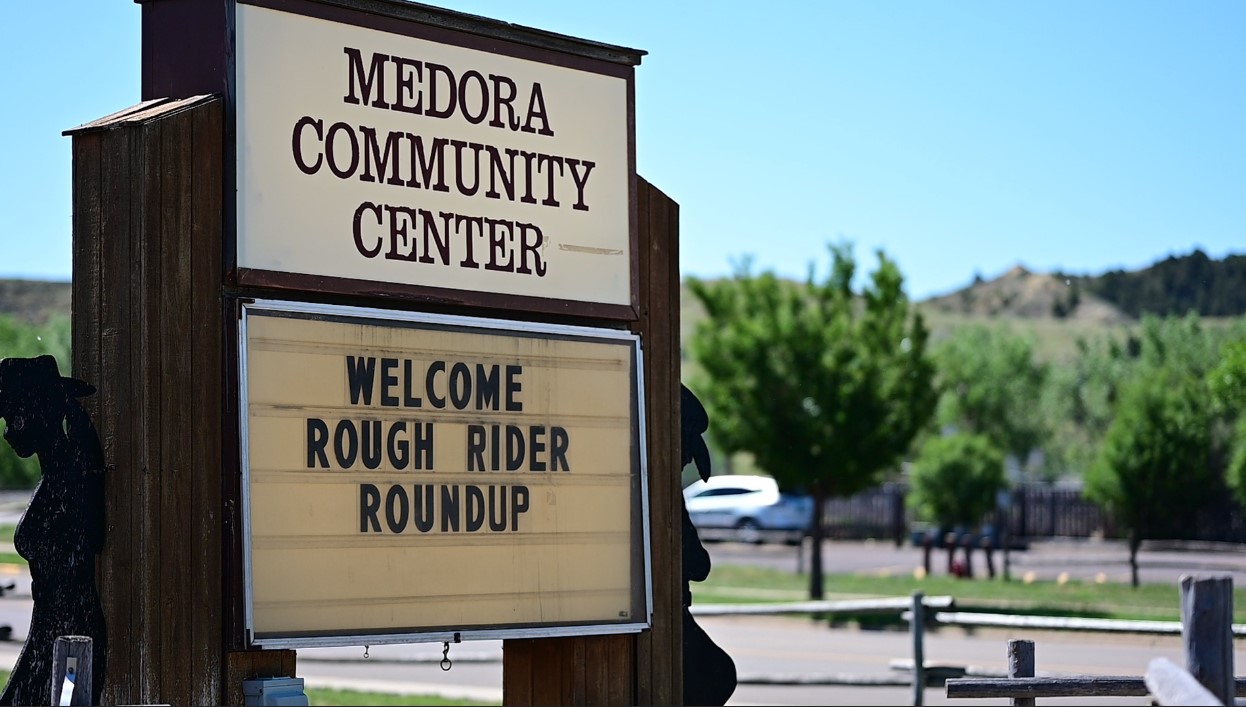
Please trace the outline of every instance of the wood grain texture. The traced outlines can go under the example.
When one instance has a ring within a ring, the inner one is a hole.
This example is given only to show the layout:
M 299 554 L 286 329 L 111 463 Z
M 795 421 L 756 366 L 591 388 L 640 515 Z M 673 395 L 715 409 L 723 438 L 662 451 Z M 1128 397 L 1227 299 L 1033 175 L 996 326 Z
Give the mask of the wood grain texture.
M 1035 676 L 1035 644 L 1031 640 L 1013 639 L 1008 642 L 1007 652 L 1008 662 L 1008 674 L 1010 678 L 1027 678 Z M 1034 698 L 1016 697 L 1011 700 L 1014 707 L 1034 707 Z
M 679 360 L 678 205 L 646 181 L 638 178 L 642 299 L 642 336 L 645 346 L 647 433 L 649 448 L 649 499 L 654 611 L 652 632 L 638 638 L 638 701 L 643 704 L 679 704 L 682 700 L 683 639 L 682 606 L 683 591 L 680 463 Z
M 243 681 L 256 678 L 294 676 L 297 668 L 297 656 L 294 650 L 270 650 L 266 651 L 232 651 L 225 654 L 223 682 L 225 686 L 222 705 L 245 705 L 245 697 L 243 691 Z
M 223 563 L 222 490 L 222 414 L 224 345 L 222 319 L 224 312 L 221 292 L 223 219 L 222 214 L 224 161 L 221 146 L 224 117 L 223 107 L 219 105 L 193 114 L 191 171 L 195 216 L 190 226 L 191 268 L 190 305 L 191 318 L 190 347 L 197 357 L 190 381 L 190 405 L 199 412 L 195 423 L 201 428 L 191 434 L 191 463 L 190 474 L 192 521 L 189 563 L 195 566 L 221 568 Z M 218 577 L 216 583 L 204 582 L 193 585 L 189 603 L 192 614 L 201 618 L 190 626 L 191 665 L 207 665 L 220 662 L 223 615 L 223 581 Z M 220 670 L 201 674 L 192 684 L 192 703 L 207 704 L 223 697 Z
M 1228 576 L 1200 577 L 1186 575 L 1180 578 L 1180 602 L 1186 663 L 1186 670 L 1224 705 L 1232 702 L 1234 690 L 1234 652 L 1232 627 L 1233 609 L 1232 578 Z
M 1067 676 L 1060 677 L 1002 678 L 959 678 L 949 679 L 946 684 L 946 697 L 951 698 L 1022 698 L 1144 696 L 1149 693 L 1142 677 L 1120 676 Z
M 162 285 L 156 297 L 174 306 L 160 306 L 154 313 L 159 323 L 159 464 L 153 478 L 157 487 L 152 500 L 159 510 L 158 577 L 162 585 L 159 600 L 163 621 L 189 628 L 193 622 L 189 612 L 192 574 L 201 570 L 184 560 L 190 548 L 190 513 L 191 479 L 187 469 L 190 449 L 189 423 L 199 417 L 190 413 L 190 295 L 189 226 L 191 215 L 191 116 L 177 115 L 158 123 L 160 209 L 158 228 L 152 233 Z M 184 638 L 162 626 L 160 632 L 160 683 L 164 694 L 189 695 L 192 666 L 189 660 L 174 659 Z
M 86 636 L 64 636 L 56 638 L 53 648 L 53 668 L 49 695 L 49 704 L 92 705 L 93 665 L 93 638 Z M 63 702 L 66 676 L 70 672 L 69 665 L 70 660 L 74 663 L 71 679 L 72 694 L 67 702 Z
M 228 600 L 222 584 L 221 486 L 223 482 L 221 445 L 222 374 L 222 226 L 223 104 L 219 99 L 75 134 L 74 301 L 79 313 L 74 328 L 75 367 L 101 390 L 91 411 L 104 449 L 107 538 L 98 577 L 110 639 L 104 701 L 110 703 L 220 704 L 224 698 L 222 605 Z
M 1160 657 L 1151 660 L 1144 676 L 1145 683 L 1156 704 L 1168 706 L 1173 705 L 1221 705 L 1225 704 L 1209 691 L 1187 671 L 1166 658 Z

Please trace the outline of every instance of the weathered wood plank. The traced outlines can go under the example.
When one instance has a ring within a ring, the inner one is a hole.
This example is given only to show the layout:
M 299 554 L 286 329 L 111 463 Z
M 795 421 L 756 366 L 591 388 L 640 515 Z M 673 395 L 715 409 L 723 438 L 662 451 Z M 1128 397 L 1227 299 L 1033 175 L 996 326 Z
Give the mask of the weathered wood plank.
M 961 678 L 949 679 L 946 684 L 946 697 L 951 698 L 1028 698 L 1114 696 L 1146 696 L 1148 691 L 1143 678 L 1130 676 L 1065 676 L 1060 677 L 1004 678 Z
M 53 671 L 50 682 L 49 705 L 92 705 L 94 675 L 93 664 L 93 638 L 88 636 L 62 636 L 56 638 L 53 647 Z M 66 701 L 64 692 L 67 686 L 72 692 Z M 66 683 L 67 674 L 70 678 L 68 687 Z
M 682 699 L 682 549 L 679 504 L 681 500 L 678 391 L 679 376 L 678 235 L 677 205 L 643 179 L 638 178 L 638 262 L 639 320 L 633 329 L 643 337 L 644 356 L 649 522 L 652 575 L 653 625 L 651 631 L 636 638 L 636 699 L 643 704 L 678 704 Z
M 969 612 L 939 612 L 934 615 L 935 622 L 949 625 L 982 626 L 1103 632 L 1108 633 L 1135 633 L 1165 635 L 1176 635 L 1181 633 L 1181 622 L 1167 621 L 1126 620 L 1071 617 L 1011 615 Z
M 773 615 L 826 614 L 830 615 L 887 614 L 901 613 L 908 617 L 912 602 L 911 598 L 903 597 L 851 600 L 832 600 L 778 603 L 774 604 L 693 604 L 691 610 L 694 615 L 701 616 L 730 615 Z M 926 610 L 954 606 L 954 599 L 949 596 L 932 596 L 922 598 Z
M 925 613 L 926 609 L 923 592 L 916 591 L 911 596 L 912 616 L 910 623 L 913 673 L 912 680 L 912 704 L 919 707 L 924 704 L 924 693 L 926 685 L 924 646 Z
M 134 629 L 127 638 L 137 643 L 138 654 L 134 665 L 139 681 L 137 700 L 144 703 L 176 699 L 161 692 L 162 646 L 160 628 L 164 579 L 158 570 L 159 560 L 161 438 L 160 433 L 161 359 L 159 310 L 161 306 L 160 238 L 162 194 L 159 162 L 163 122 L 143 125 L 138 134 L 139 147 L 134 171 L 144 192 L 135 203 L 136 210 L 134 263 L 137 271 L 133 284 L 131 310 L 137 318 L 131 352 L 136 368 L 132 382 L 137 398 L 132 414 L 137 454 L 131 535 L 138 549 L 134 593 L 137 603 Z
M 563 685 L 562 662 L 561 658 L 567 644 L 574 639 L 554 638 L 534 640 L 533 666 L 538 674 L 532 677 L 532 699 L 534 705 L 551 705 L 566 704 L 562 699 Z
M 600 705 L 607 704 L 609 697 L 608 680 L 609 672 L 609 646 L 604 636 L 586 637 L 585 644 L 586 663 L 585 670 L 586 705 Z
M 648 226 L 649 316 L 646 349 L 651 357 L 646 369 L 650 438 L 650 523 L 659 529 L 663 544 L 653 550 L 653 637 L 658 651 L 651 666 L 654 704 L 680 704 L 682 700 L 683 640 L 682 631 L 682 533 L 680 507 L 682 502 L 679 401 L 679 307 L 677 205 L 657 188 L 645 182 L 648 193 Z
M 504 669 L 503 692 L 503 705 L 534 705 L 532 693 L 533 651 L 534 639 L 511 639 L 503 641 L 503 663 Z
M 71 333 L 72 375 L 100 387 L 99 341 L 100 327 L 99 291 L 100 287 L 102 200 L 102 139 L 93 135 L 91 139 L 74 140 L 72 161 L 73 181 L 73 213 L 71 319 Z M 103 442 L 103 434 L 100 428 L 100 395 L 94 395 L 82 400 L 84 408 L 95 424 Z
M 587 700 L 587 680 L 588 672 L 586 663 L 587 655 L 587 639 L 583 637 L 577 637 L 571 659 L 572 663 L 570 667 L 572 678 L 571 682 L 572 688 L 568 704 L 579 705 L 590 704 Z
M 1222 705 L 1225 704 L 1209 691 L 1189 672 L 1166 658 L 1160 657 L 1151 660 L 1144 677 L 1145 684 L 1158 705 L 1172 706 Z
M 217 703 L 222 699 L 221 468 L 221 339 L 222 111 L 219 99 L 204 118 L 205 106 L 90 132 L 72 133 L 75 145 L 75 369 L 100 391 L 87 401 L 104 448 L 107 537 L 99 575 L 110 643 L 104 700 L 110 703 Z M 201 123 L 213 138 L 196 163 L 194 133 Z
M 1029 678 L 1035 676 L 1035 647 L 1034 642 L 1029 640 L 1013 639 L 1008 642 L 1007 654 L 1008 658 L 1008 678 Z M 1034 698 L 1013 697 L 1012 704 L 1016 707 L 1034 707 Z
M 226 653 L 224 663 L 224 705 L 242 705 L 246 702 L 242 689 L 244 680 L 262 677 L 283 676 L 296 676 L 297 653 L 292 650 L 268 650 L 264 651 L 233 651 Z
M 652 232 L 649 226 L 650 200 L 651 191 L 646 181 L 637 177 L 636 209 L 639 228 L 636 246 L 638 318 L 631 330 L 641 336 L 643 348 L 642 370 L 648 375 L 654 357 L 649 339 L 653 314 L 651 297 L 652 279 L 650 241 Z M 645 376 L 646 435 L 650 444 L 650 451 L 646 460 L 648 464 L 648 496 L 646 500 L 650 507 L 650 549 L 652 566 L 656 568 L 665 556 L 669 543 L 665 530 L 659 523 L 654 499 L 662 474 L 652 463 L 657 442 L 651 439 L 654 431 L 653 416 L 655 383 Z M 664 647 L 661 640 L 661 631 L 656 628 L 636 639 L 636 652 L 638 669 L 635 679 L 637 702 L 656 705 L 663 704 L 655 695 L 659 688 L 654 682 L 655 664 L 660 662 Z M 661 580 L 655 571 L 653 578 L 654 603 L 655 613 L 659 603 L 658 594 Z
M 180 701 L 189 696 L 194 667 L 186 658 L 185 637 L 191 629 L 190 598 L 199 568 L 184 560 L 190 548 L 189 525 L 191 517 L 189 464 L 191 419 L 198 416 L 188 406 L 191 370 L 189 341 L 191 332 L 189 303 L 191 278 L 188 241 L 191 218 L 191 169 L 190 154 L 192 115 L 185 113 L 172 115 L 160 121 L 159 155 L 160 221 L 154 236 L 157 240 L 161 289 L 150 294 L 158 297 L 160 396 L 153 404 L 160 410 L 158 434 L 160 441 L 159 471 L 157 475 L 159 516 L 157 546 L 160 568 L 159 629 L 161 658 L 160 689 L 165 698 Z
M 669 438 L 666 448 L 672 464 L 678 468 L 682 459 L 682 437 L 679 428 L 681 418 L 681 368 L 682 364 L 681 327 L 681 294 L 679 204 L 662 193 L 667 205 L 665 236 L 666 248 L 666 298 L 668 310 L 666 353 L 672 375 L 668 395 L 667 413 Z M 669 667 L 666 672 L 666 681 L 669 686 L 669 704 L 681 704 L 683 688 L 683 616 L 682 473 L 682 468 L 671 477 L 667 491 L 669 495 L 664 507 L 667 514 L 671 552 L 666 582 L 669 593 L 666 603 L 666 619 L 669 623 Z
M 75 139 L 73 146 L 73 279 L 71 299 L 71 346 L 73 375 L 95 386 L 98 393 L 81 401 L 99 435 L 106 467 L 114 461 L 117 447 L 115 427 L 110 427 L 104 416 L 104 400 L 111 383 L 101 375 L 100 351 L 101 345 L 101 271 L 103 266 L 102 237 L 105 204 L 114 204 L 104 198 L 104 140 L 100 135 L 85 139 Z M 110 480 L 106 471 L 104 480 L 105 506 L 107 510 Z M 107 544 L 110 520 L 105 512 L 105 555 L 110 551 Z M 107 598 L 102 596 L 101 604 L 105 605 Z M 106 569 L 108 564 L 101 562 L 102 569 Z
M 222 300 L 226 344 L 229 352 L 223 363 L 224 371 L 222 413 L 222 473 L 224 477 L 221 487 L 222 499 L 221 505 L 223 542 L 222 546 L 227 557 L 242 558 L 244 545 L 242 521 L 242 483 L 240 465 L 239 410 L 240 398 L 239 381 L 239 356 L 237 347 L 231 343 L 238 341 L 241 304 L 235 297 Z M 225 648 L 228 652 L 245 650 L 245 581 L 242 561 L 224 563 L 222 570 L 223 602 L 223 621 L 225 633 Z
M 608 646 L 607 663 L 609 667 L 607 690 L 607 705 L 629 705 L 638 704 L 634 697 L 635 653 L 635 643 L 633 635 L 619 634 L 600 637 Z
M 856 673 L 833 673 L 813 675 L 773 673 L 775 674 L 743 674 L 738 677 L 737 683 L 741 685 L 806 686 L 883 686 L 908 687 L 912 685 L 912 679 L 907 676 L 884 674 Z
M 1234 664 L 1232 624 L 1233 610 L 1232 578 L 1228 576 L 1200 577 L 1185 575 L 1180 578 L 1180 602 L 1187 671 L 1223 704 L 1231 702 L 1233 697 Z
M 112 131 L 103 134 L 78 136 L 75 140 L 98 139 L 104 146 L 101 197 L 103 216 L 99 232 L 101 264 L 99 289 L 101 326 L 99 332 L 100 430 L 105 458 L 105 517 L 107 538 L 101 563 L 100 588 L 109 639 L 104 701 L 110 703 L 140 702 L 137 664 L 140 652 L 132 630 L 141 609 L 141 588 L 136 586 L 137 550 L 142 541 L 132 533 L 138 512 L 135 488 L 140 476 L 139 455 L 138 397 L 133 384 L 142 364 L 135 352 L 141 324 L 135 305 L 143 273 L 134 271 L 140 224 L 138 205 L 146 193 L 146 185 L 135 173 L 141 158 L 135 154 L 143 145 L 133 131 Z
M 191 508 L 194 513 L 189 556 L 191 563 L 199 568 L 200 580 L 191 589 L 189 602 L 194 616 L 189 630 L 190 662 L 198 668 L 198 679 L 194 681 L 190 701 L 196 704 L 209 704 L 223 700 L 222 661 L 222 527 L 221 523 L 222 453 L 222 375 L 223 329 L 221 295 L 223 280 L 222 253 L 223 227 L 223 101 L 216 101 L 194 111 L 191 161 L 193 213 L 190 235 L 191 259 L 190 312 L 192 327 L 190 345 L 194 358 L 189 407 L 198 413 L 191 448 Z

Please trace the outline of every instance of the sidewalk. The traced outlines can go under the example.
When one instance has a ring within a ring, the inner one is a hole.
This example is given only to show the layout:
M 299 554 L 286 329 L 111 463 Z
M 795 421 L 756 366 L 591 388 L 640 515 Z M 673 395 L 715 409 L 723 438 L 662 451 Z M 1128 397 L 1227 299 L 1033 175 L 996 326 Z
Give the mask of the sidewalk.
M 326 664 L 347 662 L 362 663 L 362 648 L 304 649 L 297 651 L 298 676 L 304 679 L 305 688 L 322 688 L 406 695 L 434 695 L 447 699 L 462 699 L 502 704 L 500 681 L 501 643 L 497 642 L 496 651 L 488 650 L 478 653 L 477 660 L 497 663 L 498 687 L 490 687 L 485 680 L 475 681 L 468 680 L 461 684 L 423 680 L 392 679 L 335 675 L 326 669 Z M 371 648 L 369 661 L 376 660 L 380 664 L 431 662 L 434 670 L 441 672 L 435 664 L 441 660 L 441 647 L 429 645 L 379 646 Z M 16 641 L 0 641 L 0 666 L 9 671 L 17 662 L 25 637 L 21 636 Z M 466 655 L 458 656 L 452 651 L 451 656 L 455 663 L 472 661 L 471 657 Z

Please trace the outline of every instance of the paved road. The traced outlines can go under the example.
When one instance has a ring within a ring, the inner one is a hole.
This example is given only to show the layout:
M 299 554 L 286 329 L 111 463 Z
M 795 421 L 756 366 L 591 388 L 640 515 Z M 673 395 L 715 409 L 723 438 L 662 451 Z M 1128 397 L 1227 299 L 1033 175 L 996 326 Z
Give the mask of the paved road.
M 910 639 L 904 632 L 833 629 L 796 618 L 702 617 L 699 623 L 734 657 L 741 675 L 861 673 L 892 674 L 891 660 L 911 657 Z M 441 644 L 371 647 L 365 660 L 362 647 L 299 650 L 299 672 L 309 686 L 334 686 L 408 694 L 437 694 L 501 703 L 501 642 L 484 640 L 451 647 L 452 670 L 440 670 Z M 1183 663 L 1179 638 L 1110 636 L 1046 632 L 1024 635 L 995 630 L 966 631 L 944 628 L 927 637 L 926 658 L 1001 671 L 1007 666 L 1004 653 L 1008 637 L 1034 638 L 1040 674 L 1142 674 L 1150 658 L 1164 656 Z M 1125 544 L 1111 541 L 1056 541 L 1032 544 L 1029 550 L 1011 553 L 1012 575 L 1053 579 L 1066 572 L 1071 579 L 1128 582 L 1129 574 Z M 1142 581 L 1167 583 L 1175 588 L 1181 574 L 1228 574 L 1238 585 L 1246 583 L 1246 550 L 1234 547 L 1174 547 L 1151 544 L 1140 554 Z M 729 705 L 826 704 L 911 705 L 911 687 L 805 687 L 740 685 Z M 922 549 L 885 542 L 829 542 L 823 547 L 826 571 L 874 574 L 909 574 L 922 565 Z M 0 582 L 15 581 L 16 589 L 0 598 L 0 624 L 13 627 L 12 641 L 0 641 L 0 666 L 13 666 L 28 628 L 31 605 L 28 578 L 14 566 L 0 566 Z M 726 542 L 707 545 L 716 564 L 759 564 L 793 571 L 808 566 L 808 555 L 800 556 L 795 547 L 780 545 L 753 546 Z M 0 524 L 17 522 L 26 505 L 23 498 L 0 495 Z M 1149 704 L 1145 698 L 1097 698 L 1095 704 Z M 941 688 L 926 690 L 926 705 L 949 704 Z M 946 556 L 937 550 L 932 562 L 936 575 L 946 567 Z M 1007 704 L 1004 700 L 973 700 L 971 705 Z M 1246 665 L 1246 652 L 1237 651 L 1236 665 Z M 1052 700 L 1050 704 L 1077 704 L 1078 700 Z

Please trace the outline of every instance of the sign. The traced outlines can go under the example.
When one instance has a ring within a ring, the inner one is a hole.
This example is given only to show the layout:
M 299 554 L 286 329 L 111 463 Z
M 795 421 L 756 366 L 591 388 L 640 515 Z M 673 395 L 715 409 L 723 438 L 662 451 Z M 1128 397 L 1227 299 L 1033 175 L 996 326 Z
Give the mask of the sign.
M 237 206 L 237 267 L 242 271 L 316 276 L 317 289 L 348 290 L 375 291 L 376 282 L 459 294 L 463 298 L 497 295 L 494 306 L 525 308 L 522 303 L 572 301 L 630 310 L 633 306 L 631 68 L 496 40 L 481 45 L 478 37 L 418 23 L 338 10 L 333 20 L 270 9 L 258 1 L 237 4 L 236 62 Z M 528 308 L 559 310 L 549 305 Z
M 269 302 L 245 305 L 240 335 L 247 603 L 247 620 L 253 644 L 268 646 L 351 645 L 418 640 L 594 634 L 638 631 L 650 625 L 645 483 L 638 337 L 627 332 L 307 304 Z

